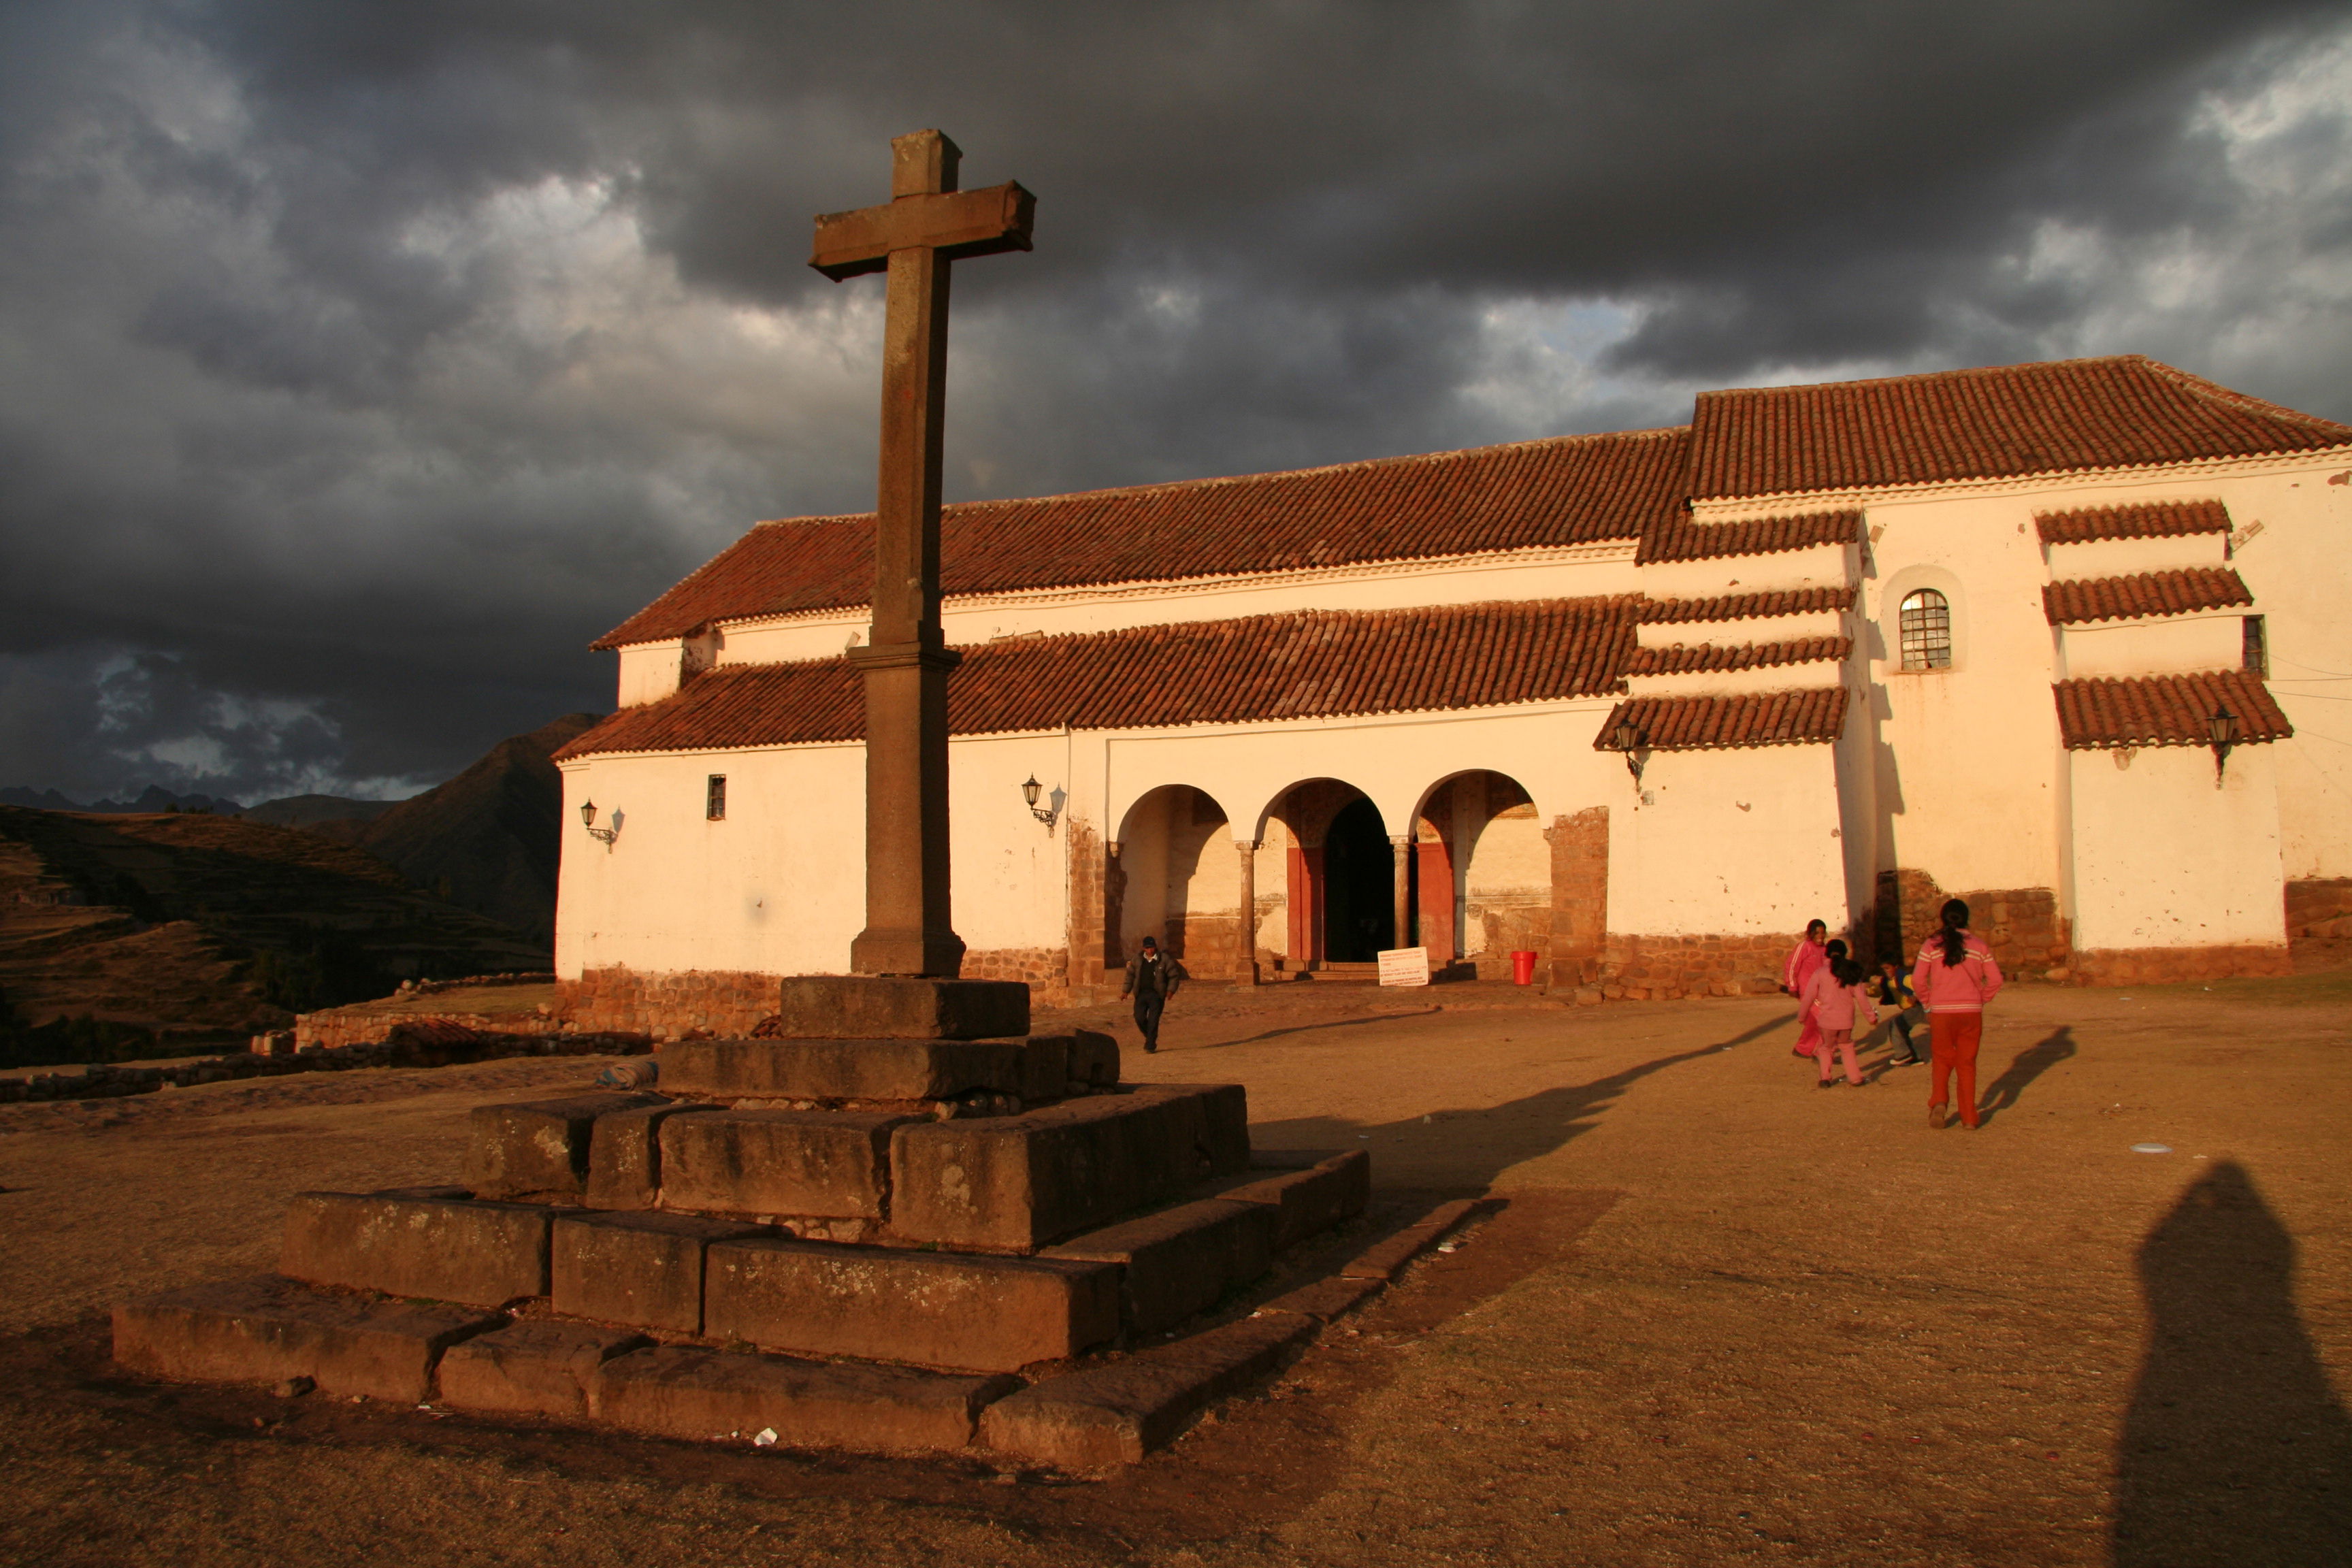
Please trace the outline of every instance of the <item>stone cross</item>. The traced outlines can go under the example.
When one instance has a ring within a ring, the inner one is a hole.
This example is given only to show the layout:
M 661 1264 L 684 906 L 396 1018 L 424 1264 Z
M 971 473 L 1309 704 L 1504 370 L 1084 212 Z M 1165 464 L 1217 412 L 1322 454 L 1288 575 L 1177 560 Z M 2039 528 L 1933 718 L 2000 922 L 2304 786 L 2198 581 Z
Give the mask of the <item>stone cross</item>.
M 812 266 L 836 281 L 875 270 L 887 273 L 875 584 L 868 643 L 848 653 L 863 673 L 866 729 L 866 924 L 851 946 L 851 969 L 857 973 L 953 977 L 959 974 L 965 944 L 950 929 L 947 679 L 959 657 L 945 647 L 940 623 L 940 521 L 945 368 L 951 259 L 1030 248 L 1034 197 L 1014 182 L 968 193 L 956 189 L 960 150 L 939 130 L 926 130 L 893 139 L 892 201 L 885 205 L 817 217 Z

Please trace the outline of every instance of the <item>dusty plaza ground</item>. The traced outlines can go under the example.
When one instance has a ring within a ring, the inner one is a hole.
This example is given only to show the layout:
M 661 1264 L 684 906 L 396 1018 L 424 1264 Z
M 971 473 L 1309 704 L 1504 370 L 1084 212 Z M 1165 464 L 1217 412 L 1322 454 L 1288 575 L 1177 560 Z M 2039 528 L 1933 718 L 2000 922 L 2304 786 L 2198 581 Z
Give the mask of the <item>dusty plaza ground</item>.
M 124 1380 L 106 1364 L 102 1308 L 121 1295 L 269 1267 L 286 1194 L 450 1179 L 471 1105 L 579 1085 L 596 1064 L 558 1059 L 225 1083 L 136 1100 L 0 1110 L 1 1561 L 51 1563 L 2305 1563 L 2352 1562 L 2352 1272 L 2343 1157 L 2352 1108 L 2351 975 L 2334 955 L 2298 979 L 2126 991 L 2012 988 L 1987 1027 L 1983 1131 L 1929 1131 L 1922 1068 L 1818 1093 L 1777 997 L 1570 1009 L 1525 1006 L 1505 988 L 1192 990 L 1173 1007 L 1160 1057 L 1129 1056 L 1130 1079 L 1245 1082 L 1261 1147 L 1369 1147 L 1390 1195 L 1492 1194 L 1507 1201 L 1482 1227 L 1294 1366 L 1135 1471 L 1104 1482 L 1000 1477 L 982 1465 L 762 1453 Z

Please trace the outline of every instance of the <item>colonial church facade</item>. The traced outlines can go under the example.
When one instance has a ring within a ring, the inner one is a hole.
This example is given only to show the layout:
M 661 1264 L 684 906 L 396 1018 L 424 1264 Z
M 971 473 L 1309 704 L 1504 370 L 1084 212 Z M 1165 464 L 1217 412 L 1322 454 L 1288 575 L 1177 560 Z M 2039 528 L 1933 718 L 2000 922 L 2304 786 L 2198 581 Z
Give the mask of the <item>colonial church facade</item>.
M 1805 921 L 1818 917 L 1869 952 L 1913 950 L 1946 895 L 1965 896 L 2011 972 L 2084 984 L 2285 972 L 2290 931 L 2352 907 L 2352 428 L 2263 403 L 2140 356 L 1702 395 L 1688 426 L 945 510 L 945 633 L 964 658 L 950 682 L 954 919 L 971 975 L 1028 979 L 1048 998 L 1097 994 L 1150 933 L 1204 979 L 1348 973 L 1390 947 L 1423 946 L 1434 969 L 1494 975 L 1533 951 L 1546 984 L 1585 999 L 1726 994 L 1767 985 Z M 567 795 L 556 963 L 578 1017 L 610 1025 L 748 1026 L 780 974 L 842 971 L 863 915 L 862 701 L 845 651 L 866 632 L 871 516 L 764 522 L 595 645 L 619 654 L 618 711 L 560 752 Z

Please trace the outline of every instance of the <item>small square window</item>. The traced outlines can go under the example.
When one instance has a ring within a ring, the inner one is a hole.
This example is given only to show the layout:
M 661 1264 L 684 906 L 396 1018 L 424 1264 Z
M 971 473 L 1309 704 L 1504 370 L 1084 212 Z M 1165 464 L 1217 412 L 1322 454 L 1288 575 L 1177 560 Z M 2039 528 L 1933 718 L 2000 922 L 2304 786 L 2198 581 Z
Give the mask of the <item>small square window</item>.
M 727 776 L 714 774 L 708 777 L 706 803 L 707 820 L 717 821 L 725 819 L 727 805 Z
M 2263 616 L 2249 616 L 2242 618 L 2242 664 L 2243 668 L 2266 678 L 2268 674 L 2268 659 L 2265 621 Z

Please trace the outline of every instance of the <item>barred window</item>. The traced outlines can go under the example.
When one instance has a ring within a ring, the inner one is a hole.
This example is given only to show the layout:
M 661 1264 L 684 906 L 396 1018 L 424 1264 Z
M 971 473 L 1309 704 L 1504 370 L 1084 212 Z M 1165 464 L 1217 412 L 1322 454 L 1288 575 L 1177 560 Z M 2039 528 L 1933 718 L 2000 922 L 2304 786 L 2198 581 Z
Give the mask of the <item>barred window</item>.
M 2242 617 L 2242 662 L 2243 668 L 2266 678 L 2269 673 L 2269 664 L 2264 617 L 2260 615 Z
M 1950 612 L 1945 596 L 1933 589 L 1921 589 L 1904 598 L 1899 610 L 1900 668 L 1906 671 L 1948 668 L 1951 664 Z
M 724 819 L 726 816 L 726 790 L 727 781 L 725 775 L 709 775 L 706 800 L 706 816 L 708 820 L 716 821 Z

